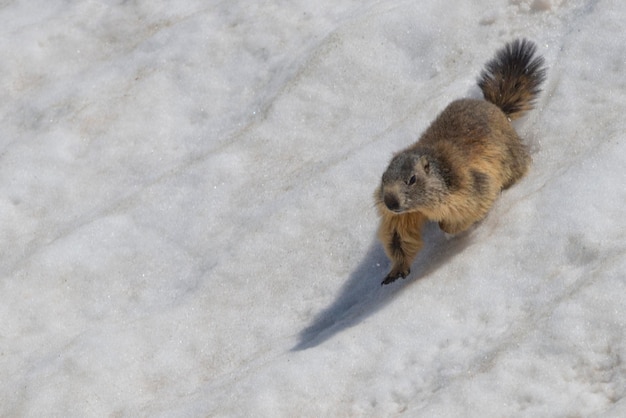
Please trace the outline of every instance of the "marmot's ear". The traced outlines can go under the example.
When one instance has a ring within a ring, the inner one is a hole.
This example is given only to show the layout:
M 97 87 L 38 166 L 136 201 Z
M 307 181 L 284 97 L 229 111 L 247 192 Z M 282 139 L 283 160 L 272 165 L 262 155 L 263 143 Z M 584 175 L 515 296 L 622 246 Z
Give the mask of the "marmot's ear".
M 430 163 L 427 156 L 425 155 L 421 155 L 418 161 L 418 162 L 426 174 L 429 174 L 430 170 Z

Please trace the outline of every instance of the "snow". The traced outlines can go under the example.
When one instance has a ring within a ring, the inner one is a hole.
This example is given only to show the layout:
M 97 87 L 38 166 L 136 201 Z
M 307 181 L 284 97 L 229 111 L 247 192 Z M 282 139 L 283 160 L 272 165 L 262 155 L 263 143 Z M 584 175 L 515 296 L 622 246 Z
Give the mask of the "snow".
M 626 205 L 626 45 L 623 28 L 626 4 L 616 1 L 518 0 L 507 2 L 333 0 L 277 2 L 53 1 L 2 1 L 0 48 L 0 232 L 0 416 L 384 416 L 457 417 L 626 416 L 626 224 L 623 216 Z M 527 177 L 503 194 L 487 218 L 467 233 L 448 238 L 432 223 L 424 233 L 426 245 L 413 265 L 411 277 L 381 288 L 380 284 L 390 265 L 376 239 L 377 218 L 371 196 L 392 154 L 415 140 L 440 110 L 457 97 L 480 97 L 475 81 L 483 65 L 504 43 L 518 37 L 534 39 L 550 70 L 536 109 L 514 125 L 533 151 L 533 165 Z

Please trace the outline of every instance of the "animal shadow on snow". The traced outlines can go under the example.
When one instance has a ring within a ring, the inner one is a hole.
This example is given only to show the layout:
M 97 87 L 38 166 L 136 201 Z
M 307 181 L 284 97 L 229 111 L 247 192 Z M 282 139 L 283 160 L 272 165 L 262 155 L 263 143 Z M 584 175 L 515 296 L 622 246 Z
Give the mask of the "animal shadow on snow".
M 427 276 L 438 269 L 442 264 L 465 248 L 469 242 L 468 234 L 462 234 L 448 240 L 435 222 L 425 224 L 422 236 L 424 242 L 424 246 L 413 263 L 411 269 L 411 274 L 405 279 L 399 279 L 389 285 L 381 286 L 382 281 L 390 268 L 390 263 L 386 256 L 382 247 L 377 240 L 372 245 L 366 255 L 350 276 L 337 297 L 332 304 L 316 315 L 312 323 L 299 333 L 299 341 L 291 350 L 298 351 L 314 347 L 324 342 L 342 331 L 358 324 L 388 304 L 407 286 L 419 279 Z

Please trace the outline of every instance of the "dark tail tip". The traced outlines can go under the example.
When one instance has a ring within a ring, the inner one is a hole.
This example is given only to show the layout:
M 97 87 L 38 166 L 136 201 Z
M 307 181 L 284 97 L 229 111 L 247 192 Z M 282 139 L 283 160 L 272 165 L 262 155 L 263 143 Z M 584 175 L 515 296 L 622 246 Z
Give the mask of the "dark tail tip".
M 487 63 L 479 78 L 478 83 L 486 100 L 500 107 L 505 114 L 512 118 L 518 117 L 523 113 L 533 108 L 533 104 L 541 90 L 540 87 L 546 76 L 546 70 L 544 66 L 544 59 L 540 56 L 536 56 L 536 45 L 531 41 L 524 39 L 517 39 L 507 44 L 497 52 L 495 57 Z

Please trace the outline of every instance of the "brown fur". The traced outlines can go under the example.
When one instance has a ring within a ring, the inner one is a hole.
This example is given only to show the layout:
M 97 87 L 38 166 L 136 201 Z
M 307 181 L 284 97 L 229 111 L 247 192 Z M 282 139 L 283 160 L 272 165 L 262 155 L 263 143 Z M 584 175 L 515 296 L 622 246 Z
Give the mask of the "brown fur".
M 454 101 L 444 109 L 416 143 L 395 155 L 382 177 L 382 181 L 375 194 L 375 201 L 381 219 L 379 237 L 393 265 L 382 284 L 387 284 L 410 274 L 410 265 L 422 246 L 421 229 L 426 220 L 437 221 L 442 230 L 451 234 L 462 232 L 485 217 L 501 190 L 508 188 L 525 174 L 530 163 L 530 156 L 510 123 L 510 119 L 517 118 L 532 107 L 545 73 L 542 57 L 534 58 L 535 45 L 523 40 L 507 44 L 485 68 L 478 83 L 486 100 L 463 99 Z

